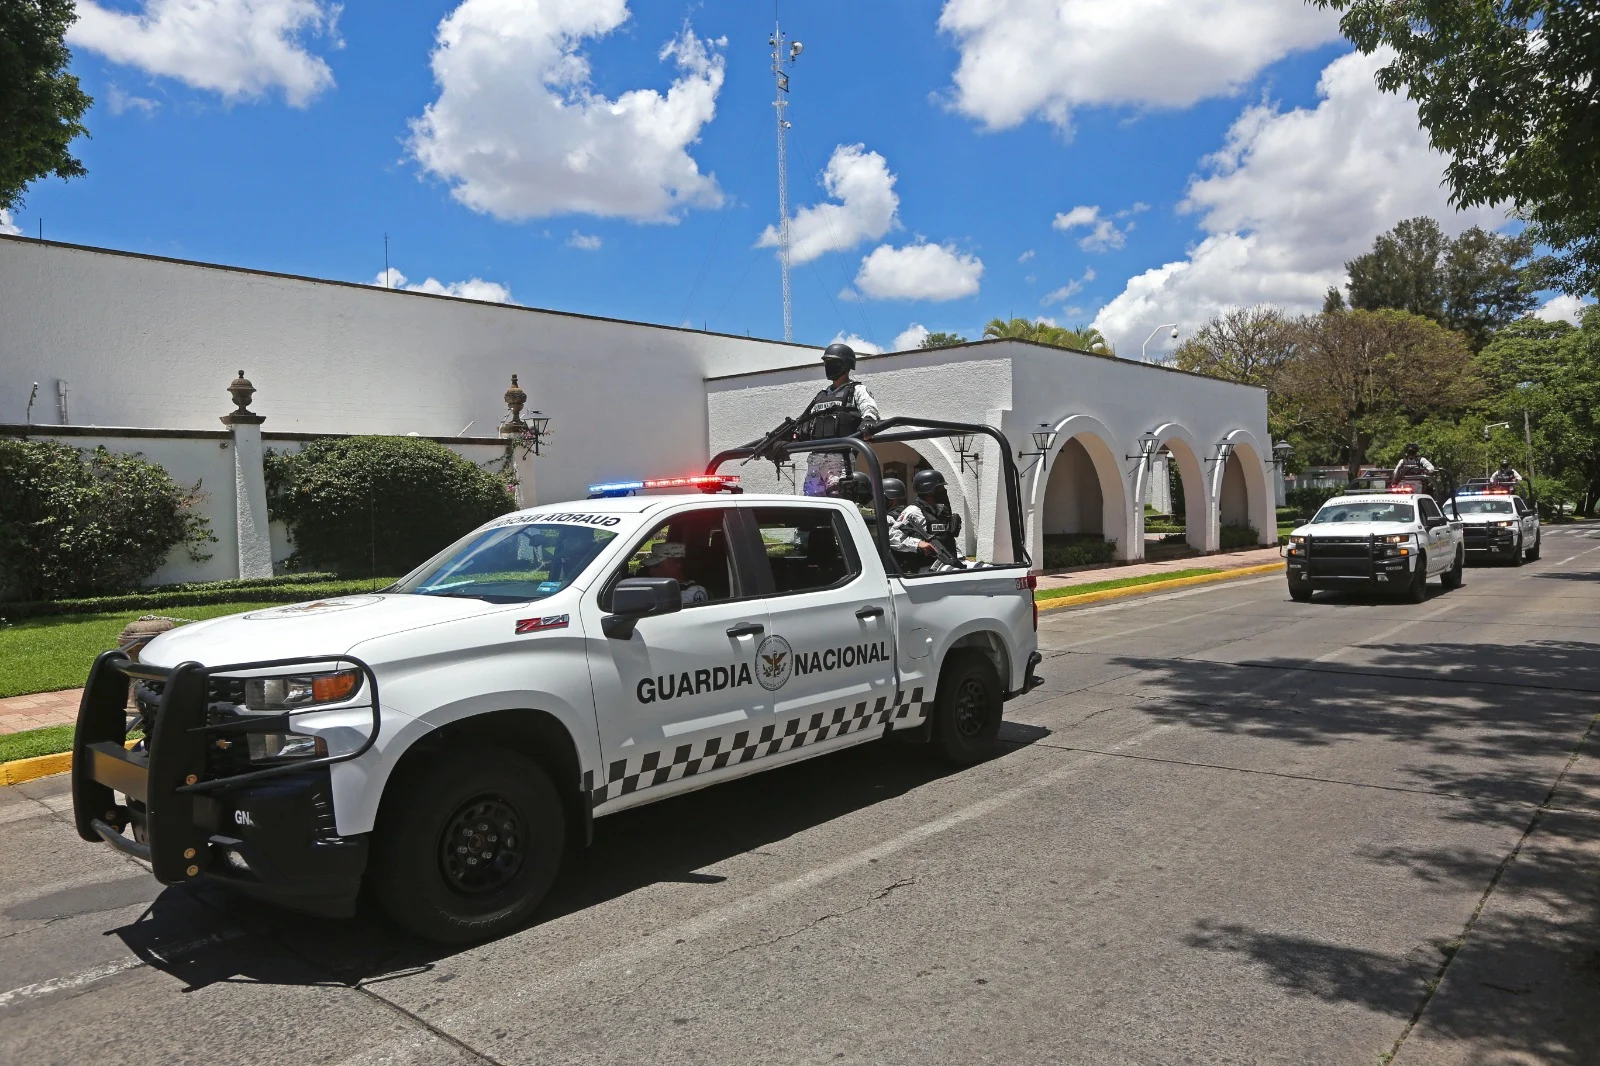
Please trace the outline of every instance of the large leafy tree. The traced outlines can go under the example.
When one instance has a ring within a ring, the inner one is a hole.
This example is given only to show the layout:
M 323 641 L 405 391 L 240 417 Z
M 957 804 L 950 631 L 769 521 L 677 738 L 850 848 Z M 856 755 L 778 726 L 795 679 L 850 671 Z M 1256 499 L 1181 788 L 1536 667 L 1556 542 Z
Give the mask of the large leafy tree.
M 1375 240 L 1373 250 L 1346 263 L 1349 279 L 1348 306 L 1360 310 L 1397 309 L 1426 317 L 1465 334 L 1475 350 L 1488 342 L 1494 331 L 1527 313 L 1535 305 L 1538 280 L 1530 259 L 1533 247 L 1526 235 L 1507 236 L 1472 227 L 1452 241 L 1433 219 L 1424 216 L 1405 220 Z M 1346 302 L 1331 295 L 1328 310 L 1344 307 Z
M 1585 295 L 1600 291 L 1600 154 L 1600 39 L 1593 0 L 1308 0 L 1317 6 L 1342 12 L 1341 31 L 1365 54 L 1384 49 L 1393 57 L 1378 73 L 1378 85 L 1387 92 L 1403 92 L 1418 105 L 1419 119 L 1433 147 L 1450 157 L 1446 173 L 1452 202 L 1461 207 L 1511 202 L 1531 224 L 1531 237 L 1555 250 L 1550 276 L 1570 293 Z
M 1244 384 L 1270 387 L 1295 350 L 1296 325 L 1278 308 L 1269 306 L 1235 308 L 1212 318 L 1179 346 L 1174 357 L 1174 364 L 1180 369 Z
M 93 101 L 81 89 L 77 78 L 66 71 L 71 55 L 63 39 L 67 28 L 76 18 L 73 0 L 0 0 L 0 209 L 9 209 L 20 203 L 27 184 L 51 174 L 64 179 L 84 175 L 84 165 L 68 151 L 72 139 L 87 132 L 80 120 Z
M 951 332 L 931 331 L 923 338 L 918 347 L 922 349 L 932 349 L 953 346 L 968 343 L 966 336 Z
M 1408 428 L 1429 418 L 1457 414 L 1482 393 L 1472 354 L 1461 336 L 1420 315 L 1387 310 L 1330 312 L 1300 320 L 1295 326 L 1294 357 L 1283 364 L 1275 379 L 1279 414 L 1316 453 L 1347 464 L 1352 478 L 1369 461 L 1374 442 L 1405 436 Z

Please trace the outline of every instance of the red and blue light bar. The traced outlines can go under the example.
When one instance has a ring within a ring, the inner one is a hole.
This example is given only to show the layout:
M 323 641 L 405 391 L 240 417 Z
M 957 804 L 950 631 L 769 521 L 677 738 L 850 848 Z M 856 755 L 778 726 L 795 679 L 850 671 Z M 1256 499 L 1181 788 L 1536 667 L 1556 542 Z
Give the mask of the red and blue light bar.
M 739 484 L 740 476 L 736 474 L 699 474 L 686 476 L 605 483 L 589 486 L 590 496 L 618 496 L 645 490 L 694 489 L 704 492 L 712 492 Z

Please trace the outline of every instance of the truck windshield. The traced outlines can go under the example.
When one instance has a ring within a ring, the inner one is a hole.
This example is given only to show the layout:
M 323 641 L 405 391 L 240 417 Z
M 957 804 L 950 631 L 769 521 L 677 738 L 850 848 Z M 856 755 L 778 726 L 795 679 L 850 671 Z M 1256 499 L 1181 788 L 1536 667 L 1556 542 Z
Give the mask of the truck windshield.
M 1483 514 L 1514 514 L 1513 506 L 1508 499 L 1487 499 L 1457 498 L 1456 507 L 1460 514 L 1464 515 Z
M 1339 523 L 1413 523 L 1415 519 L 1415 507 L 1411 503 L 1383 501 L 1348 502 L 1330 501 L 1321 508 L 1312 520 L 1312 524 Z
M 504 526 L 473 534 L 395 586 L 394 593 L 472 598 L 508 603 L 541 599 L 561 591 L 581 574 L 615 535 L 612 531 L 568 524 L 535 523 Z

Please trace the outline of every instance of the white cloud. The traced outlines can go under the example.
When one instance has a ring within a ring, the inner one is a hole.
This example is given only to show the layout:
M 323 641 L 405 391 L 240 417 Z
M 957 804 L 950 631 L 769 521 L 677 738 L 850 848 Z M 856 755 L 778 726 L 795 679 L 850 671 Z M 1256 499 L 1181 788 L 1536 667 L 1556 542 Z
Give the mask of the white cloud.
M 67 40 L 73 47 L 91 50 L 118 64 L 133 66 L 150 74 L 174 78 L 193 87 L 217 92 L 228 98 L 258 98 L 277 88 L 291 106 L 302 107 L 335 83 L 325 60 L 307 50 L 308 40 L 324 36 L 337 48 L 336 22 L 341 7 L 325 0 L 145 0 L 135 12 L 113 10 L 90 0 L 78 0 L 78 20 L 67 29 Z
M 909 351 L 919 348 L 922 342 L 929 336 L 930 332 L 927 328 L 919 323 L 912 323 L 895 337 L 892 343 L 891 351 Z
M 885 244 L 875 249 L 864 258 L 855 280 L 856 288 L 867 298 L 946 301 L 972 295 L 978 292 L 984 264 L 976 256 L 958 253 L 952 245 L 917 243 L 898 248 Z
M 15 223 L 12 215 L 10 211 L 6 209 L 0 209 L 0 234 L 7 235 L 21 235 L 21 229 Z
M 1057 214 L 1052 224 L 1053 228 L 1066 234 L 1078 228 L 1086 228 L 1090 231 L 1078 241 L 1080 247 L 1086 251 L 1099 252 L 1123 247 L 1126 239 L 1126 233 L 1134 227 L 1131 222 L 1124 228 L 1118 229 L 1113 220 L 1102 215 L 1098 206 L 1087 206 L 1079 205 L 1066 212 Z M 1134 209 L 1117 213 L 1119 218 L 1133 213 Z
M 1053 291 L 1045 296 L 1041 302 L 1046 306 L 1065 301 L 1083 290 L 1087 284 L 1096 279 L 1096 272 L 1091 268 L 1087 268 L 1082 276 Z M 1081 309 L 1069 308 L 1068 313 L 1081 313 Z
M 1030 249 L 1025 251 L 1019 256 L 1017 261 L 1019 264 L 1026 262 L 1035 256 L 1035 250 Z
M 1321 74 L 1317 107 L 1282 111 L 1271 105 L 1249 106 L 1231 126 L 1221 150 L 1204 160 L 1205 174 L 1192 179 L 1180 210 L 1197 214 L 1203 237 L 1184 258 L 1137 275 L 1096 317 L 1094 324 L 1124 351 L 1137 346 L 1159 323 L 1175 321 L 1187 332 L 1228 307 L 1268 302 L 1298 313 L 1318 310 L 1327 289 L 1345 281 L 1344 262 L 1370 249 L 1373 239 L 1405 218 L 1430 214 L 1452 235 L 1472 225 L 1498 226 L 1506 219 L 1501 208 L 1454 211 L 1441 184 L 1445 159 L 1431 150 L 1418 124 L 1415 105 L 1401 97 L 1378 92 L 1372 75 L 1388 58 L 1350 53 L 1332 61 Z
M 841 330 L 830 343 L 837 343 L 842 342 L 848 345 L 858 354 L 872 355 L 881 354 L 883 349 L 879 346 L 853 333 L 847 335 Z
M 1549 321 L 1566 321 L 1575 325 L 1581 325 L 1582 314 L 1594 303 L 1575 296 L 1562 294 L 1554 297 L 1534 312 L 1536 317 Z
M 953 79 L 952 105 L 993 129 L 1015 126 L 1031 116 L 1041 116 L 1064 130 L 1070 128 L 1073 110 L 1088 106 L 1187 107 L 1202 99 L 1237 92 L 1266 66 L 1290 53 L 1337 39 L 1338 16 L 1292 0 L 946 0 L 938 25 L 955 38 L 961 58 Z
M 483 280 L 475 277 L 459 282 L 444 283 L 431 276 L 416 284 L 408 284 L 406 276 L 397 269 L 391 267 L 377 276 L 372 284 L 380 287 L 455 297 L 486 302 L 513 303 L 509 288 L 502 284 Z
M 601 249 L 603 242 L 599 235 L 587 235 L 575 230 L 566 242 L 567 246 L 584 251 L 595 251 Z
M 108 105 L 112 115 L 121 115 L 129 111 L 139 111 L 148 116 L 160 107 L 159 101 L 130 94 L 114 84 L 110 86 L 108 97 Z
M 612 33 L 628 19 L 627 0 L 465 0 L 440 23 L 431 63 L 440 94 L 411 125 L 410 151 L 425 170 L 449 183 L 453 197 L 470 208 L 508 221 L 575 213 L 669 223 L 687 206 L 718 206 L 723 199 L 714 177 L 701 173 L 689 150 L 713 115 L 724 76 L 724 61 L 715 42 L 702 41 L 688 29 L 661 49 L 659 59 L 674 62 L 679 73 L 666 92 L 635 88 L 612 99 L 594 91 L 589 61 L 579 49 L 584 40 Z
M 866 240 L 877 240 L 895 226 L 899 199 L 894 190 L 896 179 L 879 153 L 866 151 L 863 144 L 836 146 L 821 178 L 828 195 L 841 203 L 824 203 L 801 208 L 790 221 L 791 261 L 803 264 L 829 252 L 850 249 Z M 776 247 L 780 241 L 777 226 L 768 226 L 758 240 L 757 247 Z

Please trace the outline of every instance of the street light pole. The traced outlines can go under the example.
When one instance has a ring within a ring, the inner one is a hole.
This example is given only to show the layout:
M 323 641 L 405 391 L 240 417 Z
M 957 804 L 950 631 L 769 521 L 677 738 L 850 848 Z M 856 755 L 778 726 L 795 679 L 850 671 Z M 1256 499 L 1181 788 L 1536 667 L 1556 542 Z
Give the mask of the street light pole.
M 1150 340 L 1154 338 L 1161 330 L 1171 327 L 1172 331 L 1170 335 L 1170 339 L 1176 339 L 1178 335 L 1177 323 L 1167 323 L 1156 327 L 1146 339 L 1141 347 L 1141 361 L 1148 363 L 1148 359 L 1146 353 L 1146 349 Z

